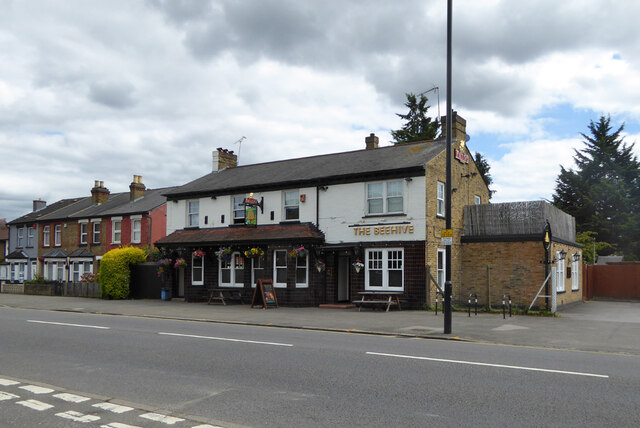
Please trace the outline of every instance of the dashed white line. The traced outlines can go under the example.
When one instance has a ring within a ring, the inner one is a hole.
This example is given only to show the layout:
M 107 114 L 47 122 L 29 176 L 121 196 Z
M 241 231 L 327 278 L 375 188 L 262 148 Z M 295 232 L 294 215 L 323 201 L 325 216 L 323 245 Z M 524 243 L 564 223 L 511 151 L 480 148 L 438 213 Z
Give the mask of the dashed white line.
M 136 426 L 115 422 L 114 423 L 110 423 L 106 425 L 101 425 L 101 428 L 141 428 L 143 427 Z
M 24 401 L 19 401 L 15 403 L 21 405 L 37 411 L 42 411 L 50 409 L 54 407 L 55 406 L 35 400 L 28 400 Z
M 79 403 L 81 403 L 90 400 L 90 399 L 91 398 L 67 393 L 62 393 L 53 395 L 55 397 L 68 402 Z
M 34 385 L 25 385 L 18 388 L 31 392 L 35 394 L 48 394 L 55 391 L 54 390 L 54 389 L 47 388 Z
M 140 415 L 141 418 L 149 419 L 150 420 L 164 423 L 168 425 L 172 425 L 178 422 L 181 422 L 185 420 L 183 419 L 169 416 L 156 413 L 148 413 Z
M 369 355 L 373 355 L 391 357 L 408 359 L 423 360 L 459 364 L 482 366 L 520 370 L 542 372 L 551 373 L 572 375 L 592 377 L 603 378 L 609 378 L 609 376 L 605 375 L 589 373 L 558 370 L 538 368 L 498 364 L 467 361 L 444 359 L 396 354 L 372 352 L 365 352 Z
M 71 323 L 53 322 L 48 321 L 32 320 L 28 320 L 26 321 L 32 323 L 47 324 L 51 325 L 68 326 L 86 328 L 101 329 L 105 329 L 107 330 L 111 328 L 109 327 L 91 325 L 75 324 Z
M 19 384 L 20 382 L 15 381 L 7 379 L 1 378 L 0 379 L 0 385 L 5 386 L 11 386 Z
M 268 345 L 290 347 L 295 346 L 291 344 L 272 342 L 259 341 L 247 340 L 228 338 L 217 337 L 203 336 L 186 334 L 170 333 L 164 332 L 160 332 L 157 334 L 172 336 L 193 338 L 215 340 L 224 341 L 245 343 L 254 344 Z
M 3 401 L 12 399 L 16 399 L 21 398 L 18 396 L 13 394 L 0 391 L 0 401 Z
M 56 416 L 76 422 L 86 423 L 93 422 L 100 420 L 100 417 L 95 415 L 85 415 L 81 413 L 74 411 L 66 411 L 68 412 L 57 413 Z
M 131 407 L 123 406 L 111 403 L 106 402 L 102 402 L 102 403 L 93 404 L 93 407 L 99 408 L 105 410 L 110 411 L 114 413 L 120 414 L 133 410 L 133 408 Z
M 215 426 L 206 424 L 204 425 L 200 425 L 192 427 L 193 428 L 225 428 L 221 426 Z

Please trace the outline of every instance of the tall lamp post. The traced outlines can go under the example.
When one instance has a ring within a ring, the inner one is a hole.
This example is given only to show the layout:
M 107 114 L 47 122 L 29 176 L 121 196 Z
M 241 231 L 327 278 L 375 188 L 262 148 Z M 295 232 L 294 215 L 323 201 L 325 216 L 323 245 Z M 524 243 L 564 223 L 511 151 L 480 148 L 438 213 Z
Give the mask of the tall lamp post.
M 446 229 L 450 231 L 452 227 L 451 198 L 452 193 L 451 188 L 452 136 L 452 61 L 451 57 L 452 31 L 452 0 L 447 0 L 447 54 L 446 101 L 447 107 L 446 118 L 446 182 L 445 211 Z M 451 272 L 451 245 L 447 245 L 445 255 L 446 259 L 445 266 L 444 308 L 444 334 L 452 334 L 452 321 L 451 298 L 452 291 Z

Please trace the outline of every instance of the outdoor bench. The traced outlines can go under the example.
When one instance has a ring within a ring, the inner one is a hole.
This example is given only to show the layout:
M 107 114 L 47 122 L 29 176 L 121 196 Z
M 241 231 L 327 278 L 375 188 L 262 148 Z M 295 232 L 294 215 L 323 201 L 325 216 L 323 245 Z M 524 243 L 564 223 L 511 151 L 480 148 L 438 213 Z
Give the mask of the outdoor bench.
M 243 297 L 243 290 L 236 289 L 232 289 L 212 288 L 214 289 L 209 289 L 210 293 L 208 301 L 208 305 L 213 301 L 220 301 L 223 305 L 227 305 L 227 300 L 236 300 L 243 304 L 244 304 Z

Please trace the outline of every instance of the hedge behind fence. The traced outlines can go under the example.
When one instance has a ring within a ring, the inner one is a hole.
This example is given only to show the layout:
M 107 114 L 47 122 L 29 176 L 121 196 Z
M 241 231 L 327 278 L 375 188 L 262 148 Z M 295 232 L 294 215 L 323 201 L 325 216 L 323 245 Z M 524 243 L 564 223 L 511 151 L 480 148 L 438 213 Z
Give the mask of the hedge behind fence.
M 130 285 L 130 265 L 146 261 L 147 254 L 145 250 L 134 247 L 124 247 L 109 251 L 102 258 L 100 264 L 100 283 L 102 291 L 102 297 L 110 299 L 124 299 L 129 295 Z

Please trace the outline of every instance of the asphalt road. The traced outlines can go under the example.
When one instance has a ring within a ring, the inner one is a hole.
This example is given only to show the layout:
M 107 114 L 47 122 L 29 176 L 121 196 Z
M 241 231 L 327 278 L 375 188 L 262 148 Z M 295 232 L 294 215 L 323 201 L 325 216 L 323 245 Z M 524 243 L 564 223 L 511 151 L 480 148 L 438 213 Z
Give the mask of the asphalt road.
M 597 426 L 640 426 L 640 356 L 454 342 L 273 328 L 0 308 L 0 426 L 115 426 L 116 421 L 131 426 L 270 426 L 289 427 L 362 426 Z M 129 414 L 118 414 L 93 406 L 102 402 L 117 403 L 134 409 Z M 62 392 L 91 398 L 81 403 L 65 402 L 54 396 Z M 55 407 L 39 411 L 18 402 L 33 400 Z M 141 415 L 165 414 L 185 420 L 149 420 Z M 24 386 L 44 384 L 53 392 L 37 394 Z M 84 422 L 71 419 L 82 415 L 102 418 Z M 70 418 L 58 415 L 73 411 Z

